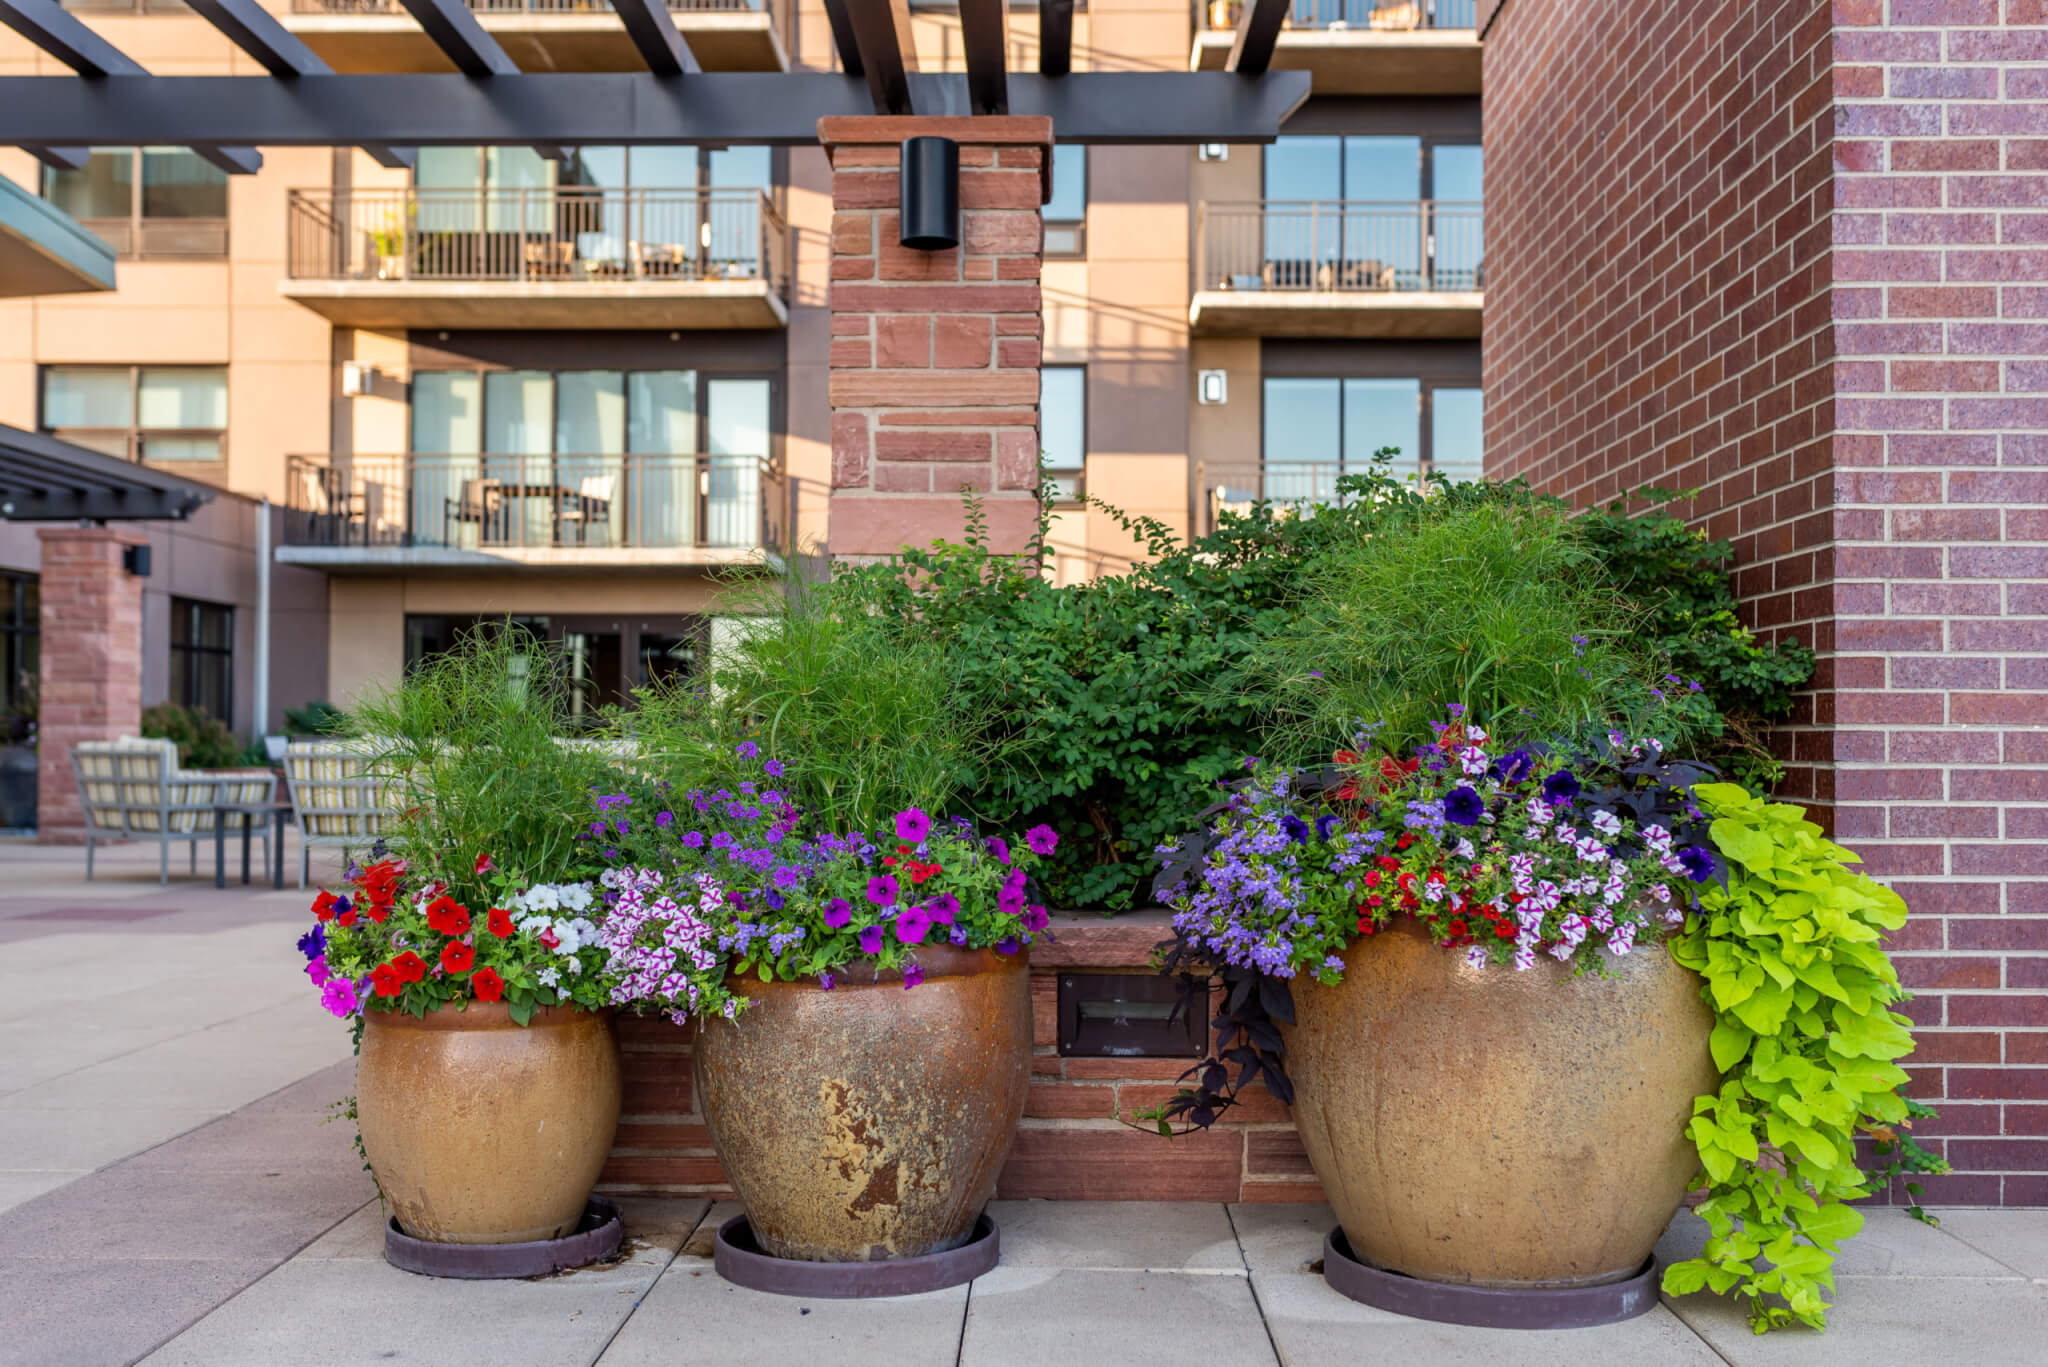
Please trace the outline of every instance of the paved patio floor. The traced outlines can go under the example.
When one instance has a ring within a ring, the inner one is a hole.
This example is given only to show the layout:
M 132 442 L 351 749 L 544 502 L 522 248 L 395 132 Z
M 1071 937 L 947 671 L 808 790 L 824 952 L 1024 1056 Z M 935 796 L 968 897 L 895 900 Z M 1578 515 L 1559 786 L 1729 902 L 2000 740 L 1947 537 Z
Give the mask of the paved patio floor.
M 628 1201 L 629 1249 L 615 1264 L 508 1284 L 436 1281 L 396 1270 L 381 1260 L 381 1215 L 342 1124 L 323 1124 L 331 1103 L 350 1089 L 349 1043 L 301 982 L 292 939 L 304 922 L 304 896 L 255 888 L 214 891 L 209 875 L 156 887 L 153 851 L 115 851 L 100 882 L 84 884 L 82 853 L 0 841 L 0 1364 L 312 1367 L 386 1363 L 638 1367 L 644 1364 L 977 1364 L 1570 1364 L 1850 1364 L 1923 1359 L 1981 1366 L 2048 1363 L 2048 1211 L 1944 1210 L 1939 1230 L 1880 1209 L 1843 1260 L 1833 1329 L 1752 1336 L 1737 1308 L 1704 1296 L 1681 1298 L 1623 1326 L 1555 1333 L 1464 1330 L 1373 1311 L 1332 1293 L 1311 1267 L 1331 1218 L 1323 1206 L 1000 1202 L 992 1209 L 1003 1235 L 1003 1265 L 966 1288 L 883 1302 L 801 1301 L 730 1287 L 712 1271 L 709 1234 L 732 1209 L 699 1201 Z M 1680 1214 L 1659 1253 L 1682 1257 L 1702 1236 L 1698 1220 Z

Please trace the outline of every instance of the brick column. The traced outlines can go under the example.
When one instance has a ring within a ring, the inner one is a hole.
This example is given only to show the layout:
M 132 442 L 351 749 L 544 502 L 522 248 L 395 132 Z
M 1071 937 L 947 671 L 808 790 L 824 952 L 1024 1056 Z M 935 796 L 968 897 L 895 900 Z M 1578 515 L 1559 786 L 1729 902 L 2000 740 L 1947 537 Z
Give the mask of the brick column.
M 70 764 L 71 747 L 77 742 L 137 735 L 140 727 L 142 660 L 142 580 L 128 573 L 122 563 L 124 548 L 146 543 L 146 535 L 129 527 L 48 526 L 37 529 L 40 543 L 40 699 L 38 733 L 38 839 L 44 843 L 80 843 L 83 839 L 83 815 Z
M 1022 549 L 1035 524 L 1042 313 L 1039 279 L 1052 121 L 1042 117 L 839 117 L 820 120 L 819 135 L 833 166 L 831 285 L 832 484 L 828 544 L 834 556 L 884 555 L 940 537 L 958 538 L 964 529 L 962 489 L 982 495 L 994 548 L 1013 552 Z M 902 140 L 923 135 L 950 137 L 960 144 L 961 247 L 937 253 L 899 246 L 897 168 Z

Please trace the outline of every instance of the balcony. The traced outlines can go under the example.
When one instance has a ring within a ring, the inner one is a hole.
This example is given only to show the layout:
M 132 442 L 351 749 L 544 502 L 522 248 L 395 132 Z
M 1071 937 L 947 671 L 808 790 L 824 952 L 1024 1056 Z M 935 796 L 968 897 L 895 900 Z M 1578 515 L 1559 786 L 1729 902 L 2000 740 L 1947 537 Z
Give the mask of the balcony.
M 1274 52 L 1273 68 L 1311 71 L 1316 94 L 1426 95 L 1479 94 L 1481 89 L 1480 45 L 1476 31 L 1476 0 L 1294 0 Z M 1194 70 L 1222 70 L 1227 58 L 1241 10 L 1238 0 L 1198 0 L 1190 67 Z
M 1483 206 L 1471 202 L 1262 201 L 1203 204 L 1198 217 L 1197 259 L 1201 273 L 1190 306 L 1190 328 L 1195 335 L 1330 338 L 1479 338 L 1483 279 Z
M 466 0 L 481 25 L 525 72 L 594 72 L 644 70 L 644 65 L 607 0 Z M 282 23 L 339 72 L 449 72 L 455 68 L 397 0 L 294 0 Z M 676 26 L 706 71 L 783 71 L 789 62 L 769 0 L 667 0 Z
M 543 568 L 598 571 L 651 566 L 717 566 L 747 561 L 785 548 L 788 525 L 789 481 L 766 459 L 755 456 L 666 454 L 528 455 L 414 454 L 289 458 L 287 510 L 281 560 L 345 572 Z
M 771 201 L 760 190 L 678 189 L 587 190 L 542 188 L 489 190 L 291 191 L 288 206 L 287 276 L 279 291 L 341 326 L 377 329 L 432 328 L 552 329 L 578 327 L 696 329 L 779 328 L 787 324 L 788 229 Z

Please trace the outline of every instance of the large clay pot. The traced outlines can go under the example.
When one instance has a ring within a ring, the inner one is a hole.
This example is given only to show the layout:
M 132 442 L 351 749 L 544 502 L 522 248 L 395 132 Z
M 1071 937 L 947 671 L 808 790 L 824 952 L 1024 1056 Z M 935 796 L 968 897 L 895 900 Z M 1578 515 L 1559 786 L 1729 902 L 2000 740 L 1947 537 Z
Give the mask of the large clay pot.
M 828 992 L 814 980 L 768 983 L 735 977 L 728 986 L 753 1001 L 733 1022 L 714 1020 L 705 1025 L 694 1050 L 697 1093 L 715 1148 L 761 1248 L 774 1256 L 811 1261 L 856 1262 L 919 1256 L 963 1245 L 992 1194 L 1027 1099 L 1033 1035 L 1027 957 L 945 947 L 916 952 L 927 977 L 907 991 L 898 973 L 840 981 Z
M 1718 1085 L 1708 1043 L 1712 1020 L 1697 977 L 1656 947 L 1612 960 L 1618 977 L 1581 976 L 1545 954 L 1531 970 L 1469 966 L 1462 952 L 1435 946 L 1416 922 L 1404 921 L 1349 948 L 1342 984 L 1330 988 L 1302 978 L 1294 985 L 1297 1025 L 1282 1028 L 1296 1094 L 1293 1111 L 1305 1148 L 1354 1252 L 1368 1263 L 1428 1280 L 1498 1287 L 1593 1285 L 1625 1279 L 1639 1272 L 1699 1168 L 1695 1147 L 1683 1137 L 1695 1097 Z
M 474 1245 L 561 1238 L 575 1229 L 612 1144 L 621 1105 L 621 1070 L 610 1014 L 563 1007 L 539 1009 L 525 1028 L 513 1023 L 505 1006 L 472 1001 L 463 1009 L 445 1007 L 422 1018 L 380 1010 L 367 1013 L 357 1070 L 358 1117 L 365 1153 L 380 1189 L 404 1232 L 424 1240 Z

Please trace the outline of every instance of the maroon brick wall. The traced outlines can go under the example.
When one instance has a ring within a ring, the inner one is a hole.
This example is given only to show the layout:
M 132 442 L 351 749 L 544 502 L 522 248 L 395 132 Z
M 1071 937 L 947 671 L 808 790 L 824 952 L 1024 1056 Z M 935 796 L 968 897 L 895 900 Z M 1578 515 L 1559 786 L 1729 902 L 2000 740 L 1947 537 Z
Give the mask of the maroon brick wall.
M 1893 944 L 1922 1030 L 1913 1090 L 1942 1108 L 1934 1133 L 1958 1174 L 1928 1184 L 1936 1199 L 1967 1203 L 2048 1204 L 2048 358 L 2048 19 L 2045 0 L 1723 0 L 1664 8 L 1620 0 L 1505 0 L 1486 38 L 1490 245 L 1486 365 L 1489 468 L 1591 502 L 1649 483 L 1701 490 L 1686 512 L 1738 546 L 1738 585 L 1753 626 L 1810 642 L 1823 656 L 1816 690 L 1777 742 L 1791 766 L 1786 795 L 1804 800 L 1907 899 L 1913 917 Z
M 125 571 L 122 559 L 126 550 L 149 539 L 133 526 L 46 526 L 39 528 L 41 662 L 38 761 L 38 838 L 42 843 L 79 844 L 85 839 L 84 811 L 71 766 L 71 748 L 78 742 L 112 740 L 139 734 L 143 667 L 143 581 Z

